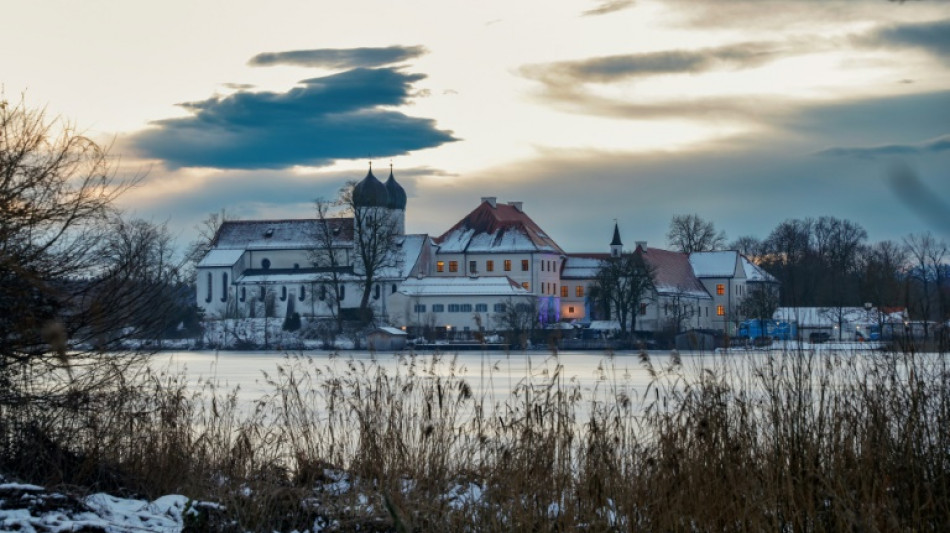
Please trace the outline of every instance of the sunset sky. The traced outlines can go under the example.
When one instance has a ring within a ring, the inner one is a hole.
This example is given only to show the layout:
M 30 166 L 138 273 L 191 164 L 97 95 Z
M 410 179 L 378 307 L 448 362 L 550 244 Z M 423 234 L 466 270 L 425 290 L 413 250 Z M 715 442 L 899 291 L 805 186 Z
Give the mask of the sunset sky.
M 7 100 L 25 95 L 27 104 L 70 120 L 89 136 L 110 145 L 123 173 L 148 172 L 144 180 L 122 203 L 128 214 L 167 224 L 182 244 L 194 238 L 194 225 L 221 208 L 240 219 L 313 217 L 312 199 L 332 196 L 346 180 L 362 179 L 371 159 L 377 176 L 386 177 L 390 163 L 408 193 L 407 231 L 440 235 L 487 196 L 524 203 L 526 212 L 568 252 L 607 251 L 615 218 L 628 246 L 641 239 L 661 248 L 672 215 L 697 213 L 733 238 L 748 234 L 762 238 L 783 219 L 833 215 L 862 224 L 873 242 L 930 229 L 950 239 L 947 206 L 950 201 L 950 2 L 689 0 L 465 1 L 187 1 L 4 1 L 5 24 L 0 36 L 0 81 Z M 894 180 L 895 175 L 917 176 L 917 181 Z

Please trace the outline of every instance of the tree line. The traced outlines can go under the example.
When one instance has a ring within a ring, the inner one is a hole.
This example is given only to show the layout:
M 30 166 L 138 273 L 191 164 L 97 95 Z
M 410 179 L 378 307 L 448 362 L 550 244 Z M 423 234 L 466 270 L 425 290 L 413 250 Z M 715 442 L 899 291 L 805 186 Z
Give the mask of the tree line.
M 763 239 L 748 234 L 729 242 L 723 232 L 717 232 L 713 223 L 694 214 L 673 216 L 667 235 L 670 248 L 686 253 L 727 249 L 737 250 L 777 279 L 781 285 L 779 305 L 787 306 L 835 308 L 864 306 L 867 302 L 877 308 L 906 308 L 912 319 L 945 322 L 950 316 L 950 248 L 946 240 L 928 231 L 910 234 L 900 240 L 869 241 L 867 232 L 859 223 L 831 216 L 789 219 L 779 224 Z

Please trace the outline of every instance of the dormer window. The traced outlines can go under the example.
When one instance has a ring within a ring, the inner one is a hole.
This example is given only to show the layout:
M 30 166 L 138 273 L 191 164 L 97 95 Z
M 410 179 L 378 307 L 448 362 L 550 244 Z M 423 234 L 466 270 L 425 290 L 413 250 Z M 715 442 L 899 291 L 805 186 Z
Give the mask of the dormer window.
M 266 238 L 270 238 L 273 236 L 274 230 L 273 228 L 268 228 L 264 233 L 264 237 Z

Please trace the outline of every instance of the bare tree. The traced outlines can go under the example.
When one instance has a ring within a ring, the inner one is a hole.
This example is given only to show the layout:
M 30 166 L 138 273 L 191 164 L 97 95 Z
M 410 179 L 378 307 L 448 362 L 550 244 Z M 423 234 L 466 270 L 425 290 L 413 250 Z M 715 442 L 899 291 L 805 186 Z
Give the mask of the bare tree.
M 379 207 L 363 207 L 354 202 L 353 194 L 355 183 L 350 182 L 341 190 L 340 203 L 353 216 L 354 274 L 358 277 L 362 292 L 359 307 L 360 321 L 365 325 L 373 319 L 373 311 L 370 305 L 370 299 L 384 269 L 395 265 L 398 248 L 398 224 L 390 210 Z
M 905 248 L 911 264 L 908 271 L 909 277 L 913 282 L 912 290 L 909 296 L 909 302 L 915 315 L 926 321 L 938 318 L 943 319 L 944 310 L 940 296 L 940 285 L 944 280 L 946 270 L 943 263 L 948 251 L 947 243 L 938 239 L 930 232 L 908 235 L 904 240 Z M 925 334 L 929 334 L 929 328 L 925 321 Z
M 761 257 L 765 255 L 766 251 L 764 242 L 754 236 L 746 235 L 740 237 L 733 241 L 728 245 L 729 249 L 737 250 L 741 254 L 745 256 L 757 264 Z
M 190 242 L 185 253 L 187 262 L 189 267 L 187 271 L 183 273 L 183 277 L 190 283 L 194 284 L 195 278 L 197 274 L 196 266 L 207 254 L 213 248 L 213 243 L 219 229 L 224 222 L 238 219 L 223 209 L 219 212 L 211 213 L 198 225 L 194 227 L 197 232 L 196 239 Z
M 725 245 L 726 239 L 725 233 L 721 231 L 717 233 L 712 222 L 704 220 L 694 213 L 689 215 L 677 215 L 672 218 L 667 236 L 668 242 L 671 248 L 686 254 L 694 252 L 714 251 L 721 249 Z
M 343 316 L 341 312 L 341 296 L 340 291 L 347 274 L 352 275 L 353 270 L 345 247 L 352 236 L 352 228 L 347 228 L 344 219 L 332 217 L 332 213 L 337 204 L 323 198 L 318 198 L 315 202 L 317 220 L 312 237 L 316 243 L 310 253 L 310 258 L 321 277 L 322 282 L 317 294 L 311 291 L 311 298 L 316 298 L 325 303 L 335 321 L 337 334 L 343 332 Z M 327 291 L 326 282 L 332 288 Z
M 699 313 L 699 308 L 695 297 L 690 295 L 687 291 L 677 288 L 678 289 L 664 295 L 664 302 L 663 307 L 667 329 L 674 335 L 681 333 L 685 328 L 689 321 Z
M 32 110 L 22 101 L 9 103 L 0 93 L 0 310 L 0 469 L 15 471 L 20 466 L 39 469 L 32 443 L 37 435 L 65 446 L 85 438 L 77 433 L 91 429 L 68 427 L 79 406 L 94 410 L 102 393 L 124 379 L 124 370 L 142 360 L 131 352 L 120 358 L 101 349 L 118 335 L 127 334 L 129 325 L 142 335 L 155 334 L 165 319 L 156 299 L 164 296 L 173 280 L 167 233 L 142 222 L 117 223 L 113 201 L 136 180 L 118 180 L 105 150 L 61 120 L 49 120 L 41 110 Z
M 615 258 L 613 257 L 602 261 L 594 281 L 591 297 L 602 301 L 608 312 L 618 320 L 622 338 L 627 340 L 635 330 L 640 303 L 651 298 L 654 292 L 654 268 L 647 263 L 639 253 L 627 253 Z
M 505 335 L 506 341 L 509 345 L 527 348 L 534 333 L 540 326 L 537 299 L 520 299 L 508 298 L 503 305 L 503 310 L 494 314 L 494 321 L 497 328 Z

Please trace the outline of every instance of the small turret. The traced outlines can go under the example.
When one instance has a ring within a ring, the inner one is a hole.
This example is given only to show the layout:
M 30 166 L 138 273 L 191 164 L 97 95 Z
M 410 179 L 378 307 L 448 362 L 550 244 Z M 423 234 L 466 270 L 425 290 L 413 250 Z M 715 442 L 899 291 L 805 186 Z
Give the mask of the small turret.
M 619 228 L 616 220 L 612 240 L 610 244 L 610 253 L 611 257 L 617 258 L 621 257 L 623 244 L 622 243 L 619 232 Z

